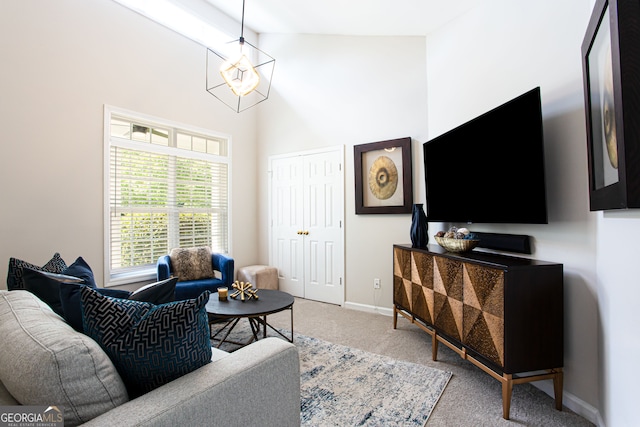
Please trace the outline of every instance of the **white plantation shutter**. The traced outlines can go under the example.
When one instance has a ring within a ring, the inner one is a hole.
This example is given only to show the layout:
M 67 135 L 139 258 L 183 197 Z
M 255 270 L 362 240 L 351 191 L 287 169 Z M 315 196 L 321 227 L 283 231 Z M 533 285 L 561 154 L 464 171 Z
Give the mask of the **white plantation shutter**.
M 129 276 L 131 282 L 138 272 L 154 270 L 158 257 L 169 253 L 172 248 L 181 247 L 209 246 L 215 252 L 229 253 L 229 159 L 226 155 L 228 142 L 218 136 L 207 136 L 165 126 L 159 129 L 146 122 L 119 117 L 112 117 L 109 135 L 109 176 L 108 183 L 109 217 L 106 225 L 108 229 L 109 275 L 108 282 L 118 282 L 118 277 Z

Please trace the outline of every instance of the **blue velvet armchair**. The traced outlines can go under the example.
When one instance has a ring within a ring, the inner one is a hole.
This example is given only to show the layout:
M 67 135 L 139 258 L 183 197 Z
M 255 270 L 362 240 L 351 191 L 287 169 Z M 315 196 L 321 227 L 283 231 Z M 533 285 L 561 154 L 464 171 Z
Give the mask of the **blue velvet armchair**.
M 195 298 L 200 295 L 203 291 L 208 290 L 212 292 L 217 292 L 217 288 L 225 286 L 230 287 L 234 280 L 234 259 L 225 254 L 217 253 L 211 253 L 211 260 L 214 272 L 218 272 L 220 277 L 214 277 L 196 280 L 177 281 L 175 291 L 175 300 L 182 300 Z M 172 276 L 171 259 L 169 255 L 165 255 L 158 258 L 157 263 L 157 281 L 166 279 Z

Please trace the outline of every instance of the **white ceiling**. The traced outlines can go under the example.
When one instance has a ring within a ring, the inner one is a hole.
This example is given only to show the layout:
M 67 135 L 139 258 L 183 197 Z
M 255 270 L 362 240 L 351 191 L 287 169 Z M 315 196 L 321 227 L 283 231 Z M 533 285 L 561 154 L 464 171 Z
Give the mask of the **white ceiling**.
M 486 0 L 245 0 L 245 26 L 259 33 L 358 35 L 406 36 L 426 35 Z M 210 4 L 234 19 L 240 22 L 242 11 L 242 0 L 205 0 Z

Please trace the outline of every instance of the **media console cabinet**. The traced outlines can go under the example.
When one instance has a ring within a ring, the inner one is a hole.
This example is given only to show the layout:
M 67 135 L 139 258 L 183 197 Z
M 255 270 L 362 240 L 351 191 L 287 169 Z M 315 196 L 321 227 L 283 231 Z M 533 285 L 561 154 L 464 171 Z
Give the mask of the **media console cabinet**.
M 562 410 L 563 366 L 563 265 L 530 259 L 476 251 L 459 254 L 448 252 L 436 244 L 424 249 L 413 248 L 409 245 L 393 245 L 393 296 L 394 306 L 393 327 L 397 328 L 397 314 L 401 315 L 432 336 L 432 359 L 437 360 L 438 342 L 442 343 L 502 383 L 503 419 L 509 419 L 512 385 L 547 379 L 553 380 L 556 409 Z

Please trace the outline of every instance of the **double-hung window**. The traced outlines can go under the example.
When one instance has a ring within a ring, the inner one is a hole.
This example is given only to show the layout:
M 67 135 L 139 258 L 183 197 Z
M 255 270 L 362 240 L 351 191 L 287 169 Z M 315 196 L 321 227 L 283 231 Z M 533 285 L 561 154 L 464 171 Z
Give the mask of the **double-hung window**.
M 108 160 L 105 181 L 105 239 L 106 243 L 105 284 L 114 285 L 152 279 L 157 275 L 155 267 L 158 257 L 169 253 L 172 248 L 179 247 L 209 246 L 214 252 L 229 253 L 229 217 L 230 137 L 212 132 L 188 127 L 106 106 L 105 111 L 105 156 Z

